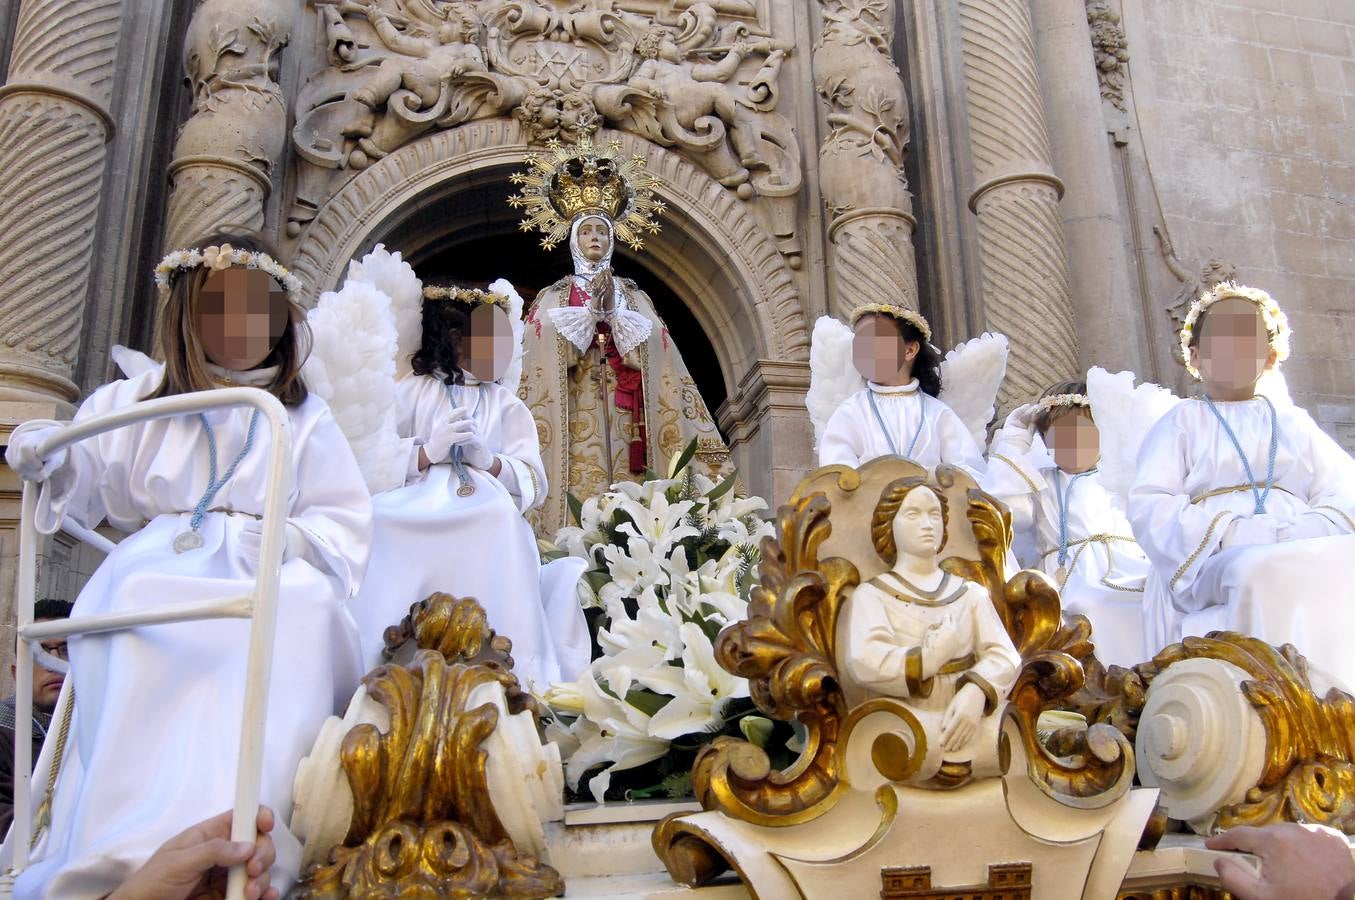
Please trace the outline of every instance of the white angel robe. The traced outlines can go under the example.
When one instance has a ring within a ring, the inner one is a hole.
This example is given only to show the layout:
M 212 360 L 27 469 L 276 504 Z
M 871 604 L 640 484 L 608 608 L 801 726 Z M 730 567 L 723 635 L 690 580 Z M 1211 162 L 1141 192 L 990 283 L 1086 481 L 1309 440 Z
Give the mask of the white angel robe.
M 233 805 L 250 622 L 242 619 L 215 619 L 71 638 L 71 672 L 77 699 L 73 725 L 54 799 L 51 832 L 17 883 L 15 897 L 97 898 L 109 894 L 165 841 L 186 828 Z M 204 546 L 179 554 L 171 545 L 185 531 L 208 482 L 208 444 L 197 415 L 121 428 L 72 447 L 67 462 L 43 488 L 39 526 L 54 531 L 64 514 L 89 529 L 104 519 L 129 534 L 99 566 L 75 603 L 73 616 L 136 611 L 164 604 L 246 594 L 253 588 L 258 544 L 242 548 L 241 534 L 263 511 L 271 437 L 261 416 L 252 448 L 213 500 L 200 528 Z M 266 725 L 261 799 L 278 813 L 273 883 L 284 895 L 300 869 L 300 846 L 288 830 L 294 774 L 325 719 L 346 704 L 360 677 L 357 631 L 344 603 L 363 577 L 369 553 L 371 502 L 356 462 L 324 402 L 313 395 L 288 411 L 292 430 L 294 487 L 288 503 L 288 523 L 305 535 L 305 552 L 283 564 Z M 160 385 L 162 366 L 98 389 L 79 407 L 77 421 L 145 399 Z M 216 436 L 219 472 L 224 472 L 245 443 L 250 408 L 208 412 Z M 45 785 L 41 771 L 35 779 L 35 803 Z
M 371 668 L 382 663 L 383 630 L 400 622 L 413 605 L 436 591 L 476 599 L 486 610 L 490 627 L 511 640 L 515 672 L 526 685 L 543 690 L 552 682 L 573 679 L 591 662 L 591 643 L 575 589 L 584 561 L 561 560 L 570 571 L 561 578 L 557 562 L 543 572 L 535 537 L 523 514 L 544 502 L 547 486 L 534 419 L 525 405 L 503 386 L 465 375 L 466 384 L 450 387 L 435 377 L 411 375 L 397 383 L 397 428 L 410 447 L 410 464 L 405 486 L 376 495 L 372 562 L 368 577 L 351 608 L 360 628 L 364 663 Z M 468 466 L 465 470 L 475 490 L 470 496 L 459 496 L 460 480 L 451 463 L 431 465 L 421 474 L 417 466 L 418 451 L 439 421 L 447 420 L 454 406 L 474 406 L 474 418 L 491 451 L 502 463 L 499 477 Z
M 856 468 L 873 459 L 897 453 L 927 468 L 943 464 L 959 466 L 978 479 L 982 477 L 986 467 L 982 450 L 959 416 L 942 401 L 919 390 L 919 382 L 915 379 L 905 385 L 894 387 L 871 383 L 843 403 L 828 420 L 818 447 L 819 466 L 841 464 Z M 870 403 L 873 394 L 888 435 L 883 432 Z
M 1031 534 L 1036 553 L 1031 565 L 1059 582 L 1060 504 L 1057 489 L 1066 496 L 1068 548 L 1060 594 L 1063 613 L 1083 615 L 1092 623 L 1095 654 L 1103 665 L 1132 666 L 1151 658 L 1144 641 L 1144 590 L 1150 562 L 1135 541 L 1128 519 L 1095 470 L 1070 483 L 1074 476 L 1059 472 L 1047 456 L 1047 465 L 1037 466 L 1022 446 L 1007 446 L 1000 435 L 992 449 L 984 489 L 1011 508 L 1014 530 Z
M 1149 649 L 1155 651 L 1184 637 L 1225 629 L 1252 635 L 1274 645 L 1294 643 L 1316 672 L 1349 691 L 1355 684 L 1355 656 L 1349 652 L 1348 635 L 1355 622 L 1349 594 L 1355 570 L 1355 462 L 1298 407 L 1277 403 L 1278 439 L 1274 485 L 1266 504 L 1267 521 L 1279 528 L 1275 539 L 1256 544 L 1227 546 L 1230 524 L 1254 516 L 1254 500 L 1243 465 L 1228 435 L 1202 400 L 1180 402 L 1152 428 L 1141 447 L 1128 512 L 1136 537 L 1152 562 L 1146 598 Z M 1271 439 L 1271 418 L 1265 400 L 1215 403 L 1235 434 L 1256 478 L 1265 483 Z

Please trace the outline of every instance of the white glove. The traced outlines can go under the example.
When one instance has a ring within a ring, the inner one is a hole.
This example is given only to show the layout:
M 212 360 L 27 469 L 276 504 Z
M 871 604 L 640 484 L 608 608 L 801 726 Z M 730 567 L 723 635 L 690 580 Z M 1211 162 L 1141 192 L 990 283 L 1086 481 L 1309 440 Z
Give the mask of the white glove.
M 20 426 L 11 437 L 6 454 L 6 462 L 23 478 L 29 481 L 44 482 L 58 469 L 64 464 L 67 458 L 67 451 L 63 449 L 45 460 L 38 456 L 38 447 L 50 435 L 61 428 L 60 424 L 54 423 L 44 425 L 31 424 L 31 427 Z
M 1007 417 L 1001 430 L 997 443 L 1003 450 L 1011 454 L 1022 455 L 1029 451 L 1033 443 L 1035 427 L 1034 421 L 1039 409 L 1037 404 L 1025 404 L 1012 411 Z
M 244 557 L 257 565 L 261 554 L 262 538 L 262 520 L 250 520 L 242 529 L 237 538 L 237 546 Z M 302 557 L 306 550 L 308 543 L 303 531 L 297 526 L 288 521 L 285 526 L 285 542 L 283 554 L 283 562 Z
M 1277 542 L 1279 535 L 1279 523 L 1275 517 L 1263 514 L 1249 517 L 1238 517 L 1229 524 L 1221 541 L 1221 547 L 1225 549 L 1236 547 L 1272 544 Z
M 428 439 L 422 446 L 430 465 L 434 465 L 447 461 L 451 448 L 464 440 L 463 433 L 471 415 L 468 407 L 454 407 L 447 419 L 435 424 Z
M 483 471 L 488 471 L 492 468 L 494 461 L 494 455 L 490 450 L 480 431 L 473 421 L 468 419 L 459 424 L 453 444 L 461 447 L 463 459 L 467 465 Z

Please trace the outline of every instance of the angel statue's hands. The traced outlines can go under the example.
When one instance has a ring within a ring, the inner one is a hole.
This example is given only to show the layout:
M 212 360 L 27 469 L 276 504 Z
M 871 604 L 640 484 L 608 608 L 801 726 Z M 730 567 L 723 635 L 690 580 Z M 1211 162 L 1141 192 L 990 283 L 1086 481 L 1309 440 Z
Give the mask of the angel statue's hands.
M 922 642 L 923 670 L 926 677 L 931 677 L 945 664 L 964 655 L 969 649 L 970 644 L 969 637 L 956 619 L 948 613 L 944 618 L 925 633 Z
M 974 738 L 983 712 L 985 699 L 981 690 L 974 684 L 966 683 L 951 700 L 942 719 L 941 728 L 941 740 L 944 752 L 951 753 L 959 751 Z

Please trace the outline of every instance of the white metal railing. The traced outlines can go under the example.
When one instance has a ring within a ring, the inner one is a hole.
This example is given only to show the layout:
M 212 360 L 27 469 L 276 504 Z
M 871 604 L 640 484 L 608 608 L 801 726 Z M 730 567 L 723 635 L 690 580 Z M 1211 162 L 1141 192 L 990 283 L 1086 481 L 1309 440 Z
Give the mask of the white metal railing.
M 112 430 L 149 421 L 225 408 L 248 406 L 257 409 L 268 424 L 271 436 L 259 562 L 252 594 L 217 600 L 168 604 L 152 610 L 79 617 L 33 624 L 38 536 L 35 521 L 39 486 L 27 481 L 23 483 L 17 594 L 16 722 L 32 721 L 32 642 L 146 626 L 216 618 L 250 618 L 251 623 L 231 838 L 232 842 L 255 842 L 263 763 L 263 733 L 268 696 L 285 534 L 286 505 L 292 486 L 290 421 L 280 401 L 258 388 L 239 387 L 186 394 L 145 401 L 70 425 L 52 434 L 38 449 L 42 459 L 81 441 Z M 15 876 L 27 867 L 32 837 L 32 747 L 27 728 L 15 727 L 14 819 L 10 838 Z M 229 871 L 227 899 L 243 900 L 246 878 L 244 866 L 235 866 Z M 62 528 L 94 544 L 107 552 L 112 543 L 67 521 Z

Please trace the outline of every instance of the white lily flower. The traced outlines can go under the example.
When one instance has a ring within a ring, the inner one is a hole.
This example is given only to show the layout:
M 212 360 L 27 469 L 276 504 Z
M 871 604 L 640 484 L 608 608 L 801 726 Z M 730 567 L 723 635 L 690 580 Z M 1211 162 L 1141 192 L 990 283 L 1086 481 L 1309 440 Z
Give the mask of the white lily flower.
M 618 510 L 627 514 L 632 521 L 622 523 L 619 530 L 632 538 L 632 548 L 637 537 L 647 541 L 653 548 L 656 555 L 666 558 L 673 547 L 686 538 L 699 536 L 700 532 L 685 522 L 694 504 L 690 501 L 679 501 L 671 504 L 665 495 L 657 494 L 648 506 L 629 500 L 619 503 Z
M 660 758 L 667 753 L 669 741 L 648 735 L 649 717 L 634 706 L 604 692 L 590 674 L 580 679 L 579 688 L 584 700 L 584 716 L 579 719 L 572 730 L 581 744 L 565 763 L 566 776 L 572 788 L 576 789 L 583 775 L 600 763 L 612 763 L 601 773 L 589 780 L 589 788 L 597 802 L 601 803 L 609 785 L 612 772 L 636 767 Z
M 624 549 L 614 544 L 604 546 L 603 553 L 613 580 L 601 589 L 599 596 L 606 602 L 617 597 L 636 597 L 644 589 L 666 580 L 660 558 L 655 554 L 651 545 L 643 539 L 632 536 L 628 541 L 628 547 Z
M 748 683 L 723 669 L 715 659 L 713 645 L 699 626 L 693 623 L 684 623 L 679 631 L 684 642 L 682 667 L 665 666 L 634 674 L 635 682 L 673 699 L 651 718 L 648 724 L 648 735 L 671 740 L 685 735 L 716 729 L 723 723 L 723 711 L 730 700 L 749 696 Z
M 620 482 L 613 486 L 613 491 L 608 495 L 615 497 L 619 504 L 623 498 L 633 501 L 648 504 L 652 503 L 656 496 L 665 496 L 668 490 L 678 485 L 678 481 L 674 479 L 654 479 L 643 483 L 625 482 Z

